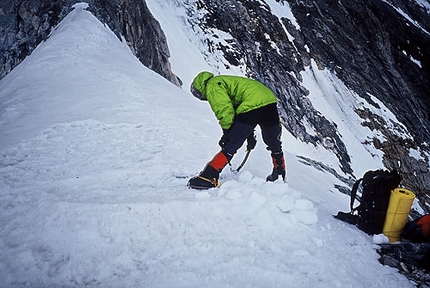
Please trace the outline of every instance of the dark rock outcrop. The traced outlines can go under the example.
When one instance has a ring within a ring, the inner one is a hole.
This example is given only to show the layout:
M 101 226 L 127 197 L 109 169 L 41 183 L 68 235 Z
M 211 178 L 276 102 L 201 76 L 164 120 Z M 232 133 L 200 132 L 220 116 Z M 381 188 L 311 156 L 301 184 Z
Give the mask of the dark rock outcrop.
M 403 242 L 405 243 L 391 244 L 382 244 L 378 250 L 378 253 L 382 256 L 379 260 L 381 264 L 398 269 L 400 273 L 416 283 L 418 288 L 426 288 L 430 287 L 430 243 L 419 243 Z

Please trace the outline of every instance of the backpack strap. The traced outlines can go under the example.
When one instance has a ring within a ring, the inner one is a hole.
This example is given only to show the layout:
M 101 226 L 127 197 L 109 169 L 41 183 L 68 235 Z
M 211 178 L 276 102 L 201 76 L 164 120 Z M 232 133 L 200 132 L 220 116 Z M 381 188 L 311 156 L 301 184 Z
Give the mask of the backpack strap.
M 358 206 L 355 208 L 353 208 L 353 205 L 356 198 L 358 187 L 360 183 L 363 179 L 362 177 L 355 182 L 351 191 L 351 195 L 350 206 L 351 214 L 359 208 L 359 206 Z
M 346 212 L 339 211 L 337 215 L 333 215 L 335 219 L 336 218 L 343 221 L 353 225 L 357 225 L 358 217 L 359 216 L 354 214 L 354 211 L 358 209 L 360 205 L 353 209 L 353 205 L 357 194 L 358 187 L 363 178 L 360 178 L 355 182 L 351 191 L 350 210 L 352 210 L 348 213 L 344 213 Z

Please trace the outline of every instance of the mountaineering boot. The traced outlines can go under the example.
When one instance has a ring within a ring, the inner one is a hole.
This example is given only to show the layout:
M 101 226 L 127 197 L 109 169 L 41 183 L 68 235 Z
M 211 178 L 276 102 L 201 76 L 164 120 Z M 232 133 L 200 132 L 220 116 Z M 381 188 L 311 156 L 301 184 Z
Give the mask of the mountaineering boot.
M 266 181 L 268 181 L 273 182 L 277 180 L 279 175 L 281 175 L 284 182 L 285 180 L 286 173 L 285 168 L 285 162 L 283 154 L 283 152 L 279 152 L 275 153 L 271 153 L 273 165 L 273 170 L 271 174 L 267 176 Z
M 218 181 L 219 175 L 222 170 L 227 164 L 232 157 L 232 156 L 228 154 L 221 151 L 215 155 L 213 159 L 208 163 L 202 172 L 198 175 L 192 178 L 188 182 L 188 187 L 195 189 L 207 189 L 221 186 Z
M 218 177 L 219 179 L 219 171 L 215 169 L 211 166 L 210 165 L 206 165 L 203 171 L 198 175 L 192 178 L 188 181 L 188 186 L 189 188 L 198 189 L 207 189 L 217 187 L 219 186 Z

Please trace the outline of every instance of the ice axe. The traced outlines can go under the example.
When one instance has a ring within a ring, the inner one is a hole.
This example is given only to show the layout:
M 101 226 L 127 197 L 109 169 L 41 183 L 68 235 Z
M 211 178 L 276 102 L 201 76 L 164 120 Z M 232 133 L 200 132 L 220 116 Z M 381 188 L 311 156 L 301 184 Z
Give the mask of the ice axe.
M 235 173 L 235 174 L 239 172 L 245 164 L 249 156 L 251 151 L 255 148 L 256 144 L 256 137 L 253 132 L 247 139 L 247 148 L 245 156 L 243 160 L 236 170 L 231 168 L 230 167 L 231 172 Z

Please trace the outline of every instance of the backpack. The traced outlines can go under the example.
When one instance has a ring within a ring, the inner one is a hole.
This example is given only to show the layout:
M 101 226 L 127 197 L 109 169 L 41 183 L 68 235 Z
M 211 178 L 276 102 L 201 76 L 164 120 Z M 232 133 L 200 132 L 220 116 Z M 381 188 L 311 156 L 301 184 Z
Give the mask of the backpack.
M 368 170 L 363 176 L 355 182 L 351 191 L 350 208 L 351 209 L 350 213 L 340 212 L 334 217 L 351 224 L 355 225 L 360 229 L 370 235 L 378 234 L 382 233 L 390 198 L 391 191 L 400 185 L 401 178 L 396 170 L 390 171 L 379 169 L 377 170 Z M 362 187 L 362 193 L 360 201 L 360 205 L 354 208 L 354 202 L 357 197 L 357 192 L 360 182 Z
M 430 242 L 430 214 L 425 215 L 419 218 L 407 223 L 401 235 L 403 239 L 408 239 L 413 242 L 419 243 L 426 242 Z

